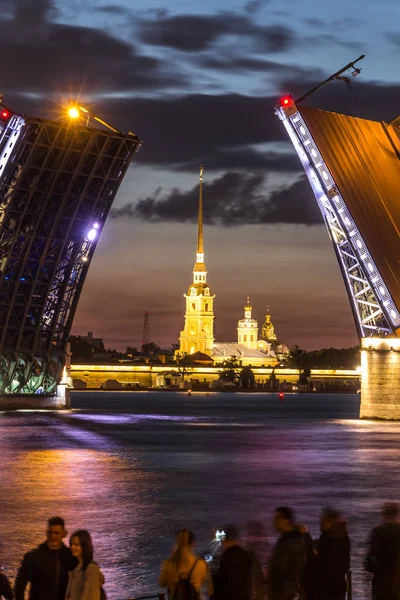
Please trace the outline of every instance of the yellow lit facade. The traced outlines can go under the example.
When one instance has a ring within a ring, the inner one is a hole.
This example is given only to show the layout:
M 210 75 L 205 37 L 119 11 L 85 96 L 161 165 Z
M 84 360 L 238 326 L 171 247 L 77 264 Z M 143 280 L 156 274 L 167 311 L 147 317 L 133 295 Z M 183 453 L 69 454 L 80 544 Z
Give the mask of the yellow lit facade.
M 247 303 L 244 309 L 244 319 L 240 319 L 238 322 L 238 326 L 237 330 L 238 336 L 238 344 L 242 344 L 251 349 L 257 349 L 258 333 L 258 321 L 252 318 L 252 307 L 250 303 L 250 299 L 251 298 L 247 297 Z
M 179 387 L 177 382 L 182 380 L 175 365 L 124 365 L 116 363 L 111 365 L 79 364 L 72 364 L 70 374 L 76 390 L 83 389 L 131 389 L 136 384 L 149 388 L 168 387 L 165 382 L 169 378 L 172 386 Z M 294 369 L 275 367 L 262 367 L 252 366 L 255 377 L 256 386 L 261 389 L 268 387 L 271 374 L 274 374 L 281 386 L 287 389 L 291 389 L 297 383 L 299 375 L 298 370 Z M 350 382 L 359 380 L 360 375 L 357 369 L 351 370 L 311 369 L 311 384 L 319 388 L 324 386 L 326 382 L 345 381 Z M 211 388 L 217 386 L 220 375 L 220 366 L 193 366 L 186 375 L 185 380 L 187 384 L 193 385 L 197 382 L 204 383 Z
M 239 319 L 237 329 L 237 342 L 215 342 L 214 337 L 214 309 L 213 302 L 215 297 L 212 293 L 207 282 L 207 272 L 204 255 L 203 220 L 203 167 L 200 167 L 198 227 L 196 260 L 193 271 L 193 280 L 185 297 L 186 305 L 184 328 L 180 333 L 178 353 L 192 355 L 199 352 L 208 356 L 213 360 L 215 364 L 221 363 L 232 357 L 238 358 L 243 366 L 273 366 L 279 364 L 288 351 L 287 347 L 282 345 L 277 339 L 268 309 L 262 329 L 262 334 L 260 338 L 258 323 L 252 316 L 252 309 L 249 296 L 244 310 L 244 318 Z
M 214 337 L 213 329 L 214 323 L 213 303 L 214 297 L 206 280 L 207 276 L 204 254 L 203 223 L 203 203 L 202 196 L 203 174 L 203 166 L 200 170 L 199 201 L 198 228 L 196 260 L 193 271 L 193 281 L 190 286 L 187 294 L 185 294 L 186 303 L 185 322 L 183 331 L 181 331 L 179 341 L 179 353 L 193 354 L 199 352 L 206 354 L 211 354 L 213 349 Z

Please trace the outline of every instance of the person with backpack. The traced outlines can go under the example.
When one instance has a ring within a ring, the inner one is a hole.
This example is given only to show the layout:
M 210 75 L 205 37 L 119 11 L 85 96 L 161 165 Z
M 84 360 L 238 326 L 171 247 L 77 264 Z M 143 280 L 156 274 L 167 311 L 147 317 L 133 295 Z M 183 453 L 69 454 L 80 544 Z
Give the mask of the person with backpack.
M 195 538 L 193 532 L 187 529 L 182 529 L 178 531 L 175 547 L 169 559 L 163 561 L 159 581 L 159 586 L 168 588 L 168 594 L 169 600 L 199 600 L 201 587 L 207 584 L 209 596 L 213 596 L 213 587 L 210 572 L 206 561 L 202 558 L 196 556 L 193 550 Z
M 70 542 L 70 546 L 72 554 L 79 561 L 77 566 L 69 573 L 69 578 L 65 598 L 65 600 L 105 600 L 105 594 L 102 586 L 104 582 L 104 578 L 97 564 L 93 560 L 93 546 L 91 537 L 88 531 L 84 530 L 77 530 L 71 537 Z

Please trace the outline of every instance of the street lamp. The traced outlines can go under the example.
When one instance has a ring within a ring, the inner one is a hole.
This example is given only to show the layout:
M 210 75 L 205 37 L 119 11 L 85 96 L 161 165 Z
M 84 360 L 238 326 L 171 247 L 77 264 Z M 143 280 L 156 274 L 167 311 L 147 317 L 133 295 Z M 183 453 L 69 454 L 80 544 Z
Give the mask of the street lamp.
M 68 115 L 71 119 L 75 119 L 79 118 L 80 114 L 80 113 L 79 109 L 75 106 L 70 106 L 72 107 L 69 107 L 67 113 Z

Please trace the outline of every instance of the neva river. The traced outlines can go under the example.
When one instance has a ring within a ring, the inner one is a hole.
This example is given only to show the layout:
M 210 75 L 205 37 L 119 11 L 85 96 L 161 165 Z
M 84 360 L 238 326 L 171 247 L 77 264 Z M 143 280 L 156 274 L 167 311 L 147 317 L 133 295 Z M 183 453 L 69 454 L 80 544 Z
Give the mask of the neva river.
M 244 523 L 249 519 L 260 520 L 268 526 L 271 542 L 275 539 L 271 521 L 274 507 L 282 504 L 294 506 L 299 522 L 306 523 L 315 538 L 318 534 L 319 510 L 328 504 L 340 507 L 348 520 L 353 547 L 354 599 L 368 598 L 368 585 L 362 573 L 362 557 L 369 528 L 377 522 L 380 505 L 386 500 L 399 500 L 400 423 L 358 421 L 359 395 L 286 395 L 282 402 L 276 394 L 195 394 L 146 392 L 132 393 L 73 393 L 73 410 L 59 413 L 43 412 L 0 413 L 0 451 L 1 455 L 0 518 L 1 559 L 6 572 L 13 578 L 23 553 L 43 540 L 46 518 L 61 514 L 66 520 L 69 533 L 78 528 L 87 528 L 93 534 L 96 556 L 106 576 L 105 588 L 110 598 L 119 600 L 159 590 L 156 583 L 161 559 L 169 554 L 176 530 L 183 525 L 192 528 L 198 536 L 198 551 L 202 550 L 210 538 L 212 528 L 227 522 Z

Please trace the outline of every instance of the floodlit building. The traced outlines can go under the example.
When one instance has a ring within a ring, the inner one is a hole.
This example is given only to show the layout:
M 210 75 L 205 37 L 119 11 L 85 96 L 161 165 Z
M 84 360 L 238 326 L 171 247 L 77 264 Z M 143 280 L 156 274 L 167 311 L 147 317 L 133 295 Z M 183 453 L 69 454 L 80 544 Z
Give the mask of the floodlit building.
M 244 310 L 244 318 L 239 319 L 237 327 L 237 342 L 219 342 L 214 340 L 214 309 L 213 302 L 215 297 L 207 283 L 207 272 L 205 261 L 203 227 L 203 167 L 200 168 L 198 227 L 196 260 L 193 271 L 193 280 L 185 297 L 186 301 L 186 309 L 184 317 L 184 329 L 180 332 L 178 353 L 193 355 L 199 352 L 211 358 L 214 363 L 221 363 L 232 357 L 237 358 L 243 365 L 264 366 L 272 366 L 277 364 L 289 353 L 288 348 L 277 339 L 269 312 L 267 311 L 260 338 L 258 323 L 252 316 L 252 307 L 248 296 Z

